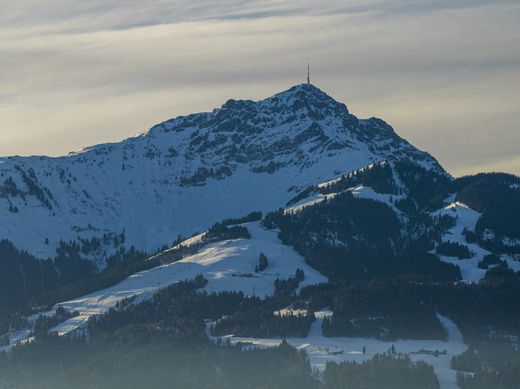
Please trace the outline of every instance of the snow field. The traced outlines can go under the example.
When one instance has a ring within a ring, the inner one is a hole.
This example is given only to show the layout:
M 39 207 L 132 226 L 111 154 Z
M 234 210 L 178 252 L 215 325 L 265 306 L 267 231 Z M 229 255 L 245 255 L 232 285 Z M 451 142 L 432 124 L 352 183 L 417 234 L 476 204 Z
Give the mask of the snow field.
M 371 338 L 325 337 L 322 331 L 322 323 L 324 318 L 330 316 L 332 312 L 326 310 L 315 312 L 316 320 L 311 326 L 308 336 L 304 338 L 290 338 L 285 340 L 291 345 L 297 349 L 305 351 L 309 358 L 311 366 L 322 374 L 328 361 L 339 363 L 348 361 L 355 362 L 362 362 L 372 358 L 377 354 L 387 353 L 393 345 L 396 353 L 407 355 L 414 361 L 424 361 L 432 365 L 440 384 L 441 389 L 451 389 L 458 388 L 456 380 L 456 371 L 450 368 L 450 358 L 465 351 L 468 346 L 463 342 L 463 338 L 455 323 L 446 317 L 437 315 L 448 335 L 447 341 L 435 340 L 398 340 L 391 342 L 383 341 Z M 207 323 L 207 332 L 211 339 L 222 344 L 244 344 L 245 349 L 253 347 L 266 348 L 279 346 L 283 340 L 274 338 L 260 338 L 238 337 L 231 335 L 216 337 L 210 336 L 210 330 L 212 323 Z M 437 356 L 433 355 L 435 351 L 439 352 Z M 362 353 L 364 347 L 366 352 Z
M 477 222 L 481 214 L 460 202 L 453 202 L 435 214 L 446 215 L 456 218 L 456 225 L 447 231 L 447 232 L 442 238 L 442 242 L 455 242 L 467 246 L 470 251 L 475 254 L 470 259 L 459 259 L 455 257 L 451 257 L 439 255 L 442 261 L 454 264 L 460 268 L 463 282 L 477 282 L 483 278 L 487 270 L 478 268 L 478 263 L 487 255 L 491 253 L 484 249 L 477 244 L 467 242 L 463 233 L 464 229 L 474 231 Z M 510 268 L 516 271 L 520 271 L 520 262 L 516 261 L 511 258 L 504 258 Z

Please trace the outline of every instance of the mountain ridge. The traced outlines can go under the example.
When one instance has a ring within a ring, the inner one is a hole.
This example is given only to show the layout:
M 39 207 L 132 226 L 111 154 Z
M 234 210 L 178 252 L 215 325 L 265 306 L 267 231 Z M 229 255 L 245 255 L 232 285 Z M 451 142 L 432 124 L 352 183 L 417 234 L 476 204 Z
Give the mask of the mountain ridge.
M 155 125 L 146 133 L 117 142 L 98 145 L 61 157 L 0 157 L 0 217 L 7 222 L 0 224 L 0 236 L 40 258 L 53 257 L 62 242 L 80 242 L 95 238 L 102 240 L 99 248 L 83 256 L 96 260 L 102 268 L 104 259 L 119 248 L 133 246 L 140 250 L 151 252 L 171 243 L 178 235 L 186 236 L 205 229 L 215 222 L 226 217 L 237 217 L 255 210 L 269 211 L 283 205 L 302 189 L 317 182 L 322 182 L 354 169 L 387 159 L 406 159 L 430 169 L 447 174 L 432 156 L 415 148 L 396 134 L 390 126 L 380 119 L 359 119 L 350 113 L 345 104 L 338 102 L 313 85 L 301 84 L 263 100 L 229 100 L 214 111 L 176 117 Z

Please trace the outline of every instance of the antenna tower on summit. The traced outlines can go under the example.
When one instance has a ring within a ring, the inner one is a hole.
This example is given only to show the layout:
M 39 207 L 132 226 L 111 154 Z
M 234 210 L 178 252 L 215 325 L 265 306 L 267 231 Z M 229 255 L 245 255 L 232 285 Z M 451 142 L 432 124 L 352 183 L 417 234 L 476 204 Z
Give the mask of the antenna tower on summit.
M 310 84 L 310 66 L 308 62 L 307 66 L 308 64 L 307 69 L 307 84 Z

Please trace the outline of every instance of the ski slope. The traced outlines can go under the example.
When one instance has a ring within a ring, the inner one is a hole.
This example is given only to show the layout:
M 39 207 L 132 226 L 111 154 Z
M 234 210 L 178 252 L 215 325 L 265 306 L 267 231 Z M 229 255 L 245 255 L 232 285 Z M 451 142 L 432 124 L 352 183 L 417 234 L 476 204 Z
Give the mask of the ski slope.
M 482 269 L 478 268 L 478 263 L 487 255 L 491 253 L 481 247 L 476 243 L 467 243 L 463 233 L 464 229 L 471 231 L 475 231 L 476 224 L 481 215 L 480 213 L 472 209 L 468 206 L 460 202 L 453 202 L 435 214 L 441 215 L 448 215 L 455 218 L 456 224 L 445 233 L 442 238 L 442 242 L 455 242 L 466 246 L 474 255 L 468 259 L 461 259 L 437 254 L 441 260 L 458 266 L 461 272 L 463 282 L 477 282 L 485 276 L 487 269 Z M 506 257 L 504 259 L 507 263 L 509 267 L 515 271 L 520 271 L 520 262 Z
M 251 239 L 240 239 L 223 241 L 209 244 L 195 254 L 176 262 L 137 273 L 109 288 L 95 292 L 79 298 L 57 304 L 53 309 L 42 314 L 51 316 L 59 306 L 71 312 L 77 312 L 77 315 L 57 325 L 51 331 L 61 335 L 66 335 L 84 326 L 90 318 L 103 314 L 123 300 L 133 298 L 136 303 L 150 297 L 160 289 L 180 281 L 192 279 L 201 274 L 209 281 L 204 289 L 208 293 L 227 291 L 240 292 L 252 296 L 264 297 L 274 293 L 274 283 L 277 278 L 286 279 L 295 275 L 297 268 L 304 270 L 305 278 L 300 284 L 300 288 L 309 285 L 328 282 L 327 278 L 307 265 L 302 257 L 290 247 L 282 244 L 279 240 L 275 231 L 268 231 L 261 227 L 259 222 L 245 224 L 251 235 Z M 270 262 L 264 271 L 257 273 L 253 272 L 258 262 L 260 253 L 264 253 Z M 16 342 L 22 342 L 30 336 L 30 331 L 25 330 L 12 338 L 11 346 Z M 36 316 L 32 316 L 29 321 L 34 323 Z

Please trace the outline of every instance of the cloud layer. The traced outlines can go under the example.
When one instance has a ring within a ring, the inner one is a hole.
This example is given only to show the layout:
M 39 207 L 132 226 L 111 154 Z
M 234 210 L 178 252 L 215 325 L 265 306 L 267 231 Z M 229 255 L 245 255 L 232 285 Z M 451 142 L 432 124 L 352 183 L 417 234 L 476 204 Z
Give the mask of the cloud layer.
M 324 1 L 243 0 L 213 1 L 81 1 L 77 0 L 29 1 L 0 0 L 0 155 L 63 154 L 91 144 L 118 140 L 144 130 L 157 122 L 180 114 L 210 110 L 230 98 L 263 98 L 305 80 L 306 61 L 311 61 L 313 82 L 332 96 L 346 103 L 351 111 L 360 117 L 375 116 L 384 118 L 403 136 L 419 147 L 433 153 L 446 168 L 456 175 L 482 170 L 501 170 L 520 174 L 520 52 L 520 4 L 516 1 L 438 0 Z

